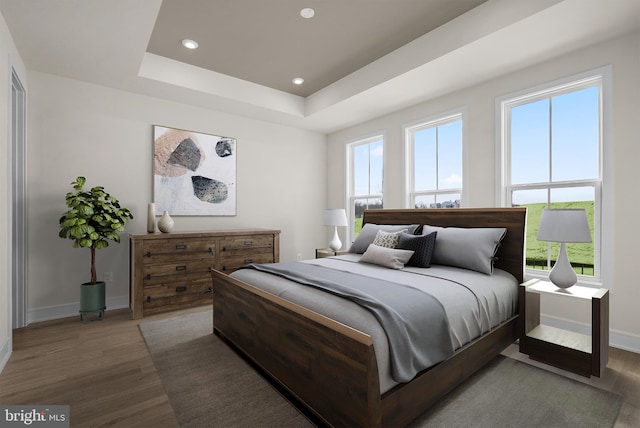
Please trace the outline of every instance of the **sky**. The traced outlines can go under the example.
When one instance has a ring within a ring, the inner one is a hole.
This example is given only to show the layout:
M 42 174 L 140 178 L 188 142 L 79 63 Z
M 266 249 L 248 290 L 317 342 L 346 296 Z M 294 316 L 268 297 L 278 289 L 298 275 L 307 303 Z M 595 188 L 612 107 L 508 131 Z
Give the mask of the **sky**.
M 513 107 L 511 111 L 511 178 L 513 184 L 553 182 L 584 179 L 597 179 L 599 174 L 599 86 L 584 89 Z M 423 191 L 461 188 L 462 184 L 462 121 L 458 120 L 435 127 L 415 131 L 415 191 Z M 381 139 L 371 144 L 363 144 L 354 148 L 355 183 L 355 195 L 381 194 L 383 179 L 383 144 Z M 594 200 L 594 187 L 554 189 L 551 194 L 552 201 L 560 202 Z M 513 202 L 519 204 L 547 202 L 547 190 L 527 190 L 514 193 Z M 472 132 L 467 143 L 473 144 Z
M 597 179 L 599 175 L 598 153 L 599 149 L 599 88 L 596 86 L 515 107 L 511 111 L 511 172 L 512 184 L 535 183 Z M 557 189 L 552 192 L 552 201 L 570 201 L 593 200 L 595 192 L 591 186 L 578 189 Z M 514 203 L 546 202 L 546 192 L 537 190 L 520 191 L 514 198 Z M 551 150 L 551 163 L 549 154 Z

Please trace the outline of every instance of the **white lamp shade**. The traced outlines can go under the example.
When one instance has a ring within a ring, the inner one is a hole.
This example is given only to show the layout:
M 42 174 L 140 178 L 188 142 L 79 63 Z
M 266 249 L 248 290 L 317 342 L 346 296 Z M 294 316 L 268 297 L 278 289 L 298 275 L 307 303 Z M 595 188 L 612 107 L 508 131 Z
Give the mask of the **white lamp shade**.
M 348 224 L 345 209 L 326 209 L 324 215 L 324 224 L 328 226 L 347 226 Z
M 585 210 L 583 209 L 544 209 L 541 218 L 537 238 L 540 241 L 575 243 L 586 243 L 591 242 L 591 236 Z

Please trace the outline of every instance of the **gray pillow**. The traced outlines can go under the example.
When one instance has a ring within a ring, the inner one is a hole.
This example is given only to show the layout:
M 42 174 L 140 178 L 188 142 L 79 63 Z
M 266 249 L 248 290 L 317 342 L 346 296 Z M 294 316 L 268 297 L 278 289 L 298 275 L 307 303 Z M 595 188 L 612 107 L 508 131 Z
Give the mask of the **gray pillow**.
M 379 229 L 387 232 L 397 232 L 406 229 L 407 233 L 413 234 L 419 225 L 416 224 L 412 225 L 381 225 L 369 223 L 366 223 L 363 227 L 359 235 L 349 249 L 348 252 L 353 253 L 361 254 L 365 252 L 370 244 L 372 244 Z
M 431 260 L 432 264 L 448 265 L 476 271 L 492 275 L 495 255 L 502 240 L 506 234 L 506 228 L 468 228 L 440 227 L 424 225 L 422 232 L 423 236 L 437 231 L 437 237 Z
M 361 262 L 374 264 L 394 269 L 402 269 L 404 266 L 414 253 L 414 251 L 388 248 L 371 244 L 359 260 Z

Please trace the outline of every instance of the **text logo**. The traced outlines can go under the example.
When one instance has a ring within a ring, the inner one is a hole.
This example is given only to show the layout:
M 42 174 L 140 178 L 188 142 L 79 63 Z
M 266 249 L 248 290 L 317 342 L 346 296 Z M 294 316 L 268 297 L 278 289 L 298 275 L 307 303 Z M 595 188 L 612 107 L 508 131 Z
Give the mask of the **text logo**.
M 51 405 L 27 405 L 23 406 L 11 405 L 0 405 L 0 428 L 22 427 L 63 428 L 69 428 L 69 406 Z

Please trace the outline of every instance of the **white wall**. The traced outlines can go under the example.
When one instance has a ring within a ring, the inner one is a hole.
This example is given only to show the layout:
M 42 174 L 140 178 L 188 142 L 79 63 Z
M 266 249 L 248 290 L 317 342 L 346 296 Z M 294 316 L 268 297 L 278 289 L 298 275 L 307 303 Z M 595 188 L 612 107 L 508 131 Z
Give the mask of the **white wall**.
M 640 32 L 596 45 L 452 94 L 337 132 L 329 136 L 328 205 L 341 206 L 345 204 L 345 142 L 370 133 L 382 131 L 386 133 L 385 150 L 385 208 L 401 208 L 403 203 L 403 145 L 402 126 L 417 120 L 461 108 L 467 113 L 465 123 L 467 139 L 464 178 L 466 207 L 495 206 L 496 178 L 495 156 L 496 152 L 495 101 L 497 97 L 517 91 L 607 65 L 612 65 L 613 75 L 611 152 L 613 156 L 609 159 L 611 175 L 604 178 L 614 185 L 610 206 L 606 207 L 613 215 L 607 229 L 613 234 L 611 250 L 603 255 L 608 268 L 606 280 L 611 294 L 610 310 L 611 344 L 640 352 L 640 313 L 638 306 L 640 293 L 637 244 L 640 237 L 637 216 L 640 211 L 640 198 L 637 191 L 640 173 L 637 167 L 640 151 L 637 136 L 637 125 L 640 114 Z M 579 307 L 560 301 L 544 299 L 543 310 L 558 322 L 567 322 L 579 330 L 588 319 Z
M 79 175 L 87 177 L 87 186 L 101 185 L 134 213 L 135 219 L 126 226 L 127 233 L 146 233 L 146 206 L 152 199 L 152 128 L 154 124 L 237 138 L 237 217 L 175 217 L 175 231 L 239 228 L 281 228 L 281 261 L 294 260 L 299 256 L 312 259 L 316 247 L 323 246 L 327 236 L 322 217 L 326 204 L 326 139 L 324 135 L 147 97 L 36 72 L 29 72 L 28 110 L 29 262 L 28 266 L 29 286 L 28 319 L 34 321 L 78 314 L 79 285 L 89 280 L 89 249 L 73 249 L 71 241 L 58 238 L 58 219 L 66 210 L 64 195 L 73 188 L 68 184 Z M 97 252 L 97 267 L 99 280 L 106 270 L 114 273 L 114 283 L 107 283 L 107 308 L 128 306 L 128 238 L 124 233 L 122 243 Z
M 6 363 L 10 355 L 12 347 L 11 334 L 12 324 L 11 291 L 12 283 L 11 258 L 12 248 L 11 195 L 12 153 L 10 141 L 10 128 L 9 124 L 11 100 L 11 69 L 15 70 L 23 85 L 27 86 L 25 68 L 3 18 L 0 14 L 0 154 L 0 202 L 0 250 L 0 372 Z

